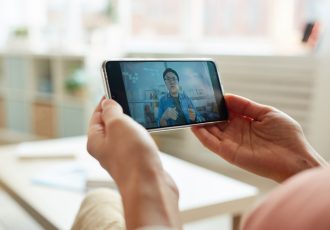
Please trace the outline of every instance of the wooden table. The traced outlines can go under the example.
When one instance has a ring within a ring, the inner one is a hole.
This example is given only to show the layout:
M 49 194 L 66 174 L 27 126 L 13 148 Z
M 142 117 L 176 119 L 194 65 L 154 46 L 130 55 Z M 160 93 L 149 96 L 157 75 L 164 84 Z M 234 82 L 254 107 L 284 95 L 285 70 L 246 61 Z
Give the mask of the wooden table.
M 25 160 L 19 159 L 15 153 L 17 148 L 15 145 L 0 147 L 0 183 L 11 196 L 34 218 L 46 229 L 70 229 L 81 202 L 85 196 L 85 192 L 80 192 L 39 185 L 32 182 L 32 178 L 52 167 L 65 163 L 78 161 L 82 159 L 85 161 L 96 161 L 88 155 L 85 149 L 86 143 L 86 137 L 71 138 L 59 139 L 46 142 L 42 141 L 34 143 L 36 146 L 40 145 L 46 146 L 51 149 L 60 146 L 66 149 L 76 150 L 77 157 L 72 159 L 53 159 Z M 182 218 L 184 223 L 222 214 L 232 214 L 236 216 L 244 212 L 254 201 L 259 191 L 254 187 L 211 171 L 173 157 L 166 154 L 161 154 L 161 158 L 165 168 L 173 178 L 179 188 L 180 194 L 180 207 Z

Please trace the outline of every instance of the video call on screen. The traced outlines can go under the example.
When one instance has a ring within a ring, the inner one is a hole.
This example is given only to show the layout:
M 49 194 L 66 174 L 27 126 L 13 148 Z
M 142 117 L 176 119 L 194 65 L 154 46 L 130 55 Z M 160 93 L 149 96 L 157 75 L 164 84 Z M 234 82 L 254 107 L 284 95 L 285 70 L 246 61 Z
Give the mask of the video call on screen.
M 130 114 L 134 119 L 146 128 L 152 128 L 167 127 L 212 121 L 216 121 L 220 118 L 216 95 L 219 95 L 219 82 L 215 88 L 213 83 L 218 81 L 216 71 L 214 65 L 210 65 L 207 61 L 151 61 L 147 62 L 121 62 L 120 65 L 124 83 Z

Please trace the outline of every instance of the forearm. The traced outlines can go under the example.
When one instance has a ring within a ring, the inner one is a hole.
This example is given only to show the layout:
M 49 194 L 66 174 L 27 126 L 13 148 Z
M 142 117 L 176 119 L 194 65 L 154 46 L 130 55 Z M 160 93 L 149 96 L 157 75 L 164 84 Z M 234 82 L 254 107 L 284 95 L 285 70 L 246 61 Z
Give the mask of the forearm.
M 181 228 L 178 206 L 178 193 L 175 185 L 163 170 L 150 170 L 149 172 L 141 173 L 133 173 L 129 180 L 119 188 L 122 196 L 125 213 L 126 224 L 128 230 L 134 229 L 145 226 L 166 226 L 177 229 Z

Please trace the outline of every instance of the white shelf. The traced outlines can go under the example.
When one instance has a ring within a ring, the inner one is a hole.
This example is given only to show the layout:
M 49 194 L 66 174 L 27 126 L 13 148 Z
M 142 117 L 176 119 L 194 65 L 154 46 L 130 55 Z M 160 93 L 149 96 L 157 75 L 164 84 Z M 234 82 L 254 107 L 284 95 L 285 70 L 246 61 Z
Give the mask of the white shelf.
M 7 89 L 1 88 L 0 89 L 0 97 L 5 97 L 7 91 L 5 90 Z
M 47 137 L 59 137 L 85 134 L 87 123 L 87 107 L 89 103 L 87 93 L 71 95 L 65 88 L 66 80 L 71 77 L 73 72 L 78 68 L 84 71 L 85 65 L 85 57 L 83 52 L 77 53 L 66 53 L 39 51 L 18 51 L 2 50 L 0 53 L 0 96 L 2 107 L 0 111 L 0 117 L 2 120 L 2 128 L 20 133 L 28 134 Z
M 0 50 L 0 56 L 7 57 L 12 57 L 10 56 L 18 57 L 39 58 L 52 59 L 57 58 L 61 59 L 74 60 L 79 60 L 85 57 L 87 53 L 86 49 L 78 50 L 72 50 L 60 51 L 57 49 L 52 49 L 48 50 L 44 49 L 36 49 L 30 48 L 32 49 L 22 50 L 8 49 L 4 49 Z
M 1 143 L 5 143 L 7 144 L 20 142 L 25 141 L 33 141 L 42 139 L 42 137 L 31 134 L 19 132 L 7 129 L 0 128 L 0 135 L 1 139 L 0 141 Z
M 55 103 L 57 99 L 55 94 L 51 93 L 34 92 L 33 94 L 32 92 L 32 97 L 30 98 L 34 101 L 42 101 L 51 103 Z
M 0 92 L 3 88 L 4 89 L 5 82 L 4 73 L 4 65 L 3 60 L 0 56 Z

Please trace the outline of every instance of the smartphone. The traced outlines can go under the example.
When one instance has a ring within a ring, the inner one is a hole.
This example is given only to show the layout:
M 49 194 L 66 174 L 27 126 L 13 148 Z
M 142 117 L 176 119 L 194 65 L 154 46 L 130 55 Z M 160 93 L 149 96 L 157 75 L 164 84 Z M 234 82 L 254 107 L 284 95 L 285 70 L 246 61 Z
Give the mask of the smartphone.
M 119 60 L 108 60 L 103 62 L 102 69 L 103 81 L 107 98 L 115 99 L 122 107 L 124 112 L 151 132 L 180 128 L 203 124 L 227 121 L 228 115 L 219 73 L 214 61 L 207 59 L 121 59 Z

